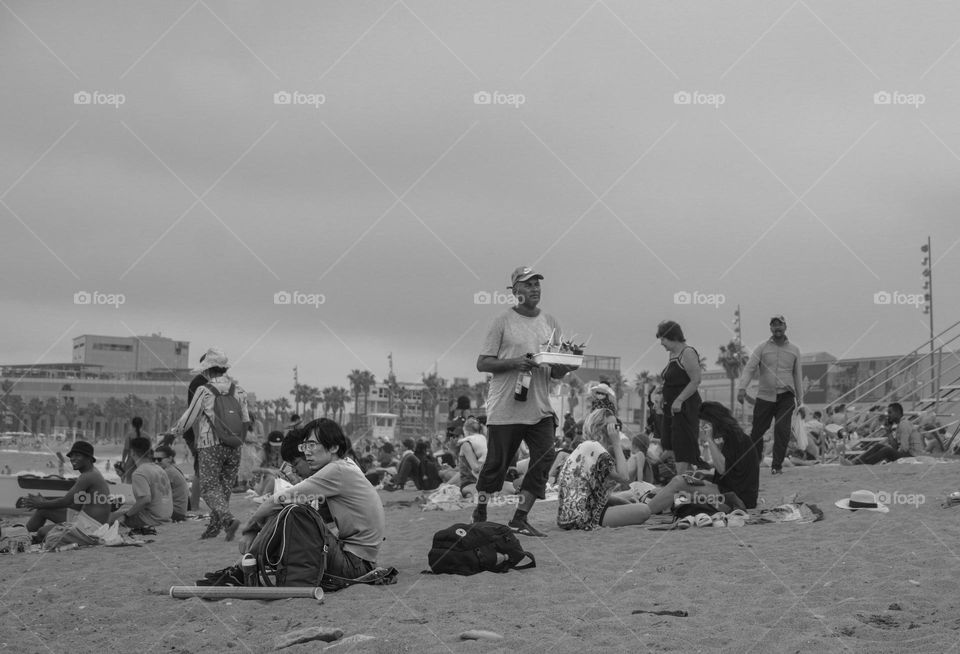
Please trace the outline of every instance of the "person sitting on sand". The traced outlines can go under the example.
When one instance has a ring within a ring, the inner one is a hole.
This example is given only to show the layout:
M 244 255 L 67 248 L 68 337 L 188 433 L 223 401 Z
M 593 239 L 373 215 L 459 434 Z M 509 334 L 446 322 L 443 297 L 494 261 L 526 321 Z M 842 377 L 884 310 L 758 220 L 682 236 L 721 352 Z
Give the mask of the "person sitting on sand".
M 415 452 L 417 445 L 413 438 L 407 438 L 402 441 L 404 449 L 397 467 L 397 472 L 384 487 L 385 490 L 403 490 L 408 481 L 412 481 L 417 490 L 422 490 L 419 475 L 419 459 Z
M 109 487 L 102 475 L 95 467 L 94 446 L 86 441 L 75 441 L 67 455 L 73 468 L 80 473 L 74 484 L 63 497 L 55 499 L 45 499 L 39 494 L 28 495 L 24 500 L 24 507 L 36 510 L 28 521 L 26 527 L 29 532 L 36 534 L 36 540 L 42 539 L 50 528 L 44 524 L 49 521 L 54 524 L 70 523 L 75 521 L 78 513 L 83 513 L 101 524 L 107 521 L 110 515 Z
M 346 455 L 350 448 L 350 443 L 337 422 L 322 418 L 308 423 L 302 428 L 307 438 L 299 445 L 307 464 L 316 471 L 306 479 L 283 492 L 279 502 L 271 500 L 263 503 L 244 526 L 239 543 L 240 554 L 248 552 L 262 526 L 288 502 L 304 503 L 322 498 L 337 529 L 336 537 L 331 530 L 325 533 L 324 542 L 317 545 L 329 547 L 326 573 L 344 579 L 355 579 L 373 570 L 386 532 L 384 511 L 381 500 L 354 460 Z
M 479 421 L 473 417 L 469 417 L 463 425 L 463 436 L 459 441 L 458 463 L 460 476 L 459 485 L 462 497 L 471 497 L 476 494 L 476 483 L 479 473 L 486 458 L 487 450 L 487 442 L 486 437 L 482 432 Z
M 170 482 L 173 511 L 170 519 L 174 522 L 180 522 L 186 520 L 186 514 L 189 507 L 189 501 L 190 487 L 179 467 L 175 465 L 175 454 L 172 447 L 164 445 L 155 448 L 153 461 L 164 469 Z
M 132 487 L 135 500 L 133 506 L 116 511 L 109 516 L 110 523 L 119 521 L 120 525 L 130 528 L 132 534 L 149 535 L 157 534 L 155 527 L 170 520 L 173 513 L 172 491 L 170 481 L 165 471 L 153 461 L 150 441 L 145 438 L 133 438 L 130 444 L 132 457 L 135 467 L 132 476 Z
M 883 462 L 891 462 L 901 458 L 920 455 L 924 453 L 923 440 L 915 425 L 909 421 L 903 419 L 903 409 L 901 404 L 896 402 L 888 405 L 887 420 L 887 434 L 884 440 L 874 443 L 865 451 L 852 458 L 841 458 L 841 463 L 848 465 L 873 465 Z
M 640 524 L 649 518 L 650 510 L 646 505 L 633 503 L 614 493 L 626 479 L 628 472 L 614 413 L 609 408 L 601 407 L 591 412 L 584 420 L 583 433 L 584 441 L 580 443 L 563 463 L 557 477 L 557 484 L 559 488 L 557 523 L 563 529 L 591 530 L 600 526 L 611 527 Z
M 658 462 L 652 459 L 648 454 L 650 443 L 648 434 L 638 434 L 631 437 L 631 455 L 627 461 L 627 482 L 640 481 L 650 483 L 654 483 L 654 478 L 653 465 Z

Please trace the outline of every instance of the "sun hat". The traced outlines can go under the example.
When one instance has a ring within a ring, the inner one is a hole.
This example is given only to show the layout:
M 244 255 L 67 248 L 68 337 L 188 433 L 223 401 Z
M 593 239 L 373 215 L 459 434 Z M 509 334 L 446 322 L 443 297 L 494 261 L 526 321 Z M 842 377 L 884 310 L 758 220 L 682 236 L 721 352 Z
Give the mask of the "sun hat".
M 204 372 L 210 368 L 217 367 L 227 369 L 230 367 L 227 357 L 221 349 L 217 348 L 209 348 L 201 357 L 199 365 L 190 372 L 198 374 Z
M 92 444 L 85 441 L 79 440 L 74 442 L 66 456 L 68 457 L 75 453 L 78 453 L 86 456 L 90 458 L 92 462 L 96 462 L 96 458 L 94 456 L 94 448 Z
M 512 288 L 516 283 L 528 280 L 532 278 L 544 279 L 543 275 L 534 271 L 531 267 L 525 266 L 520 266 L 513 271 L 511 275 L 511 285 L 507 288 Z
M 879 503 L 876 495 L 872 492 L 868 490 L 852 491 L 849 498 L 839 500 L 834 504 L 840 508 L 853 511 L 860 510 L 866 510 L 886 513 L 890 510 L 886 505 Z

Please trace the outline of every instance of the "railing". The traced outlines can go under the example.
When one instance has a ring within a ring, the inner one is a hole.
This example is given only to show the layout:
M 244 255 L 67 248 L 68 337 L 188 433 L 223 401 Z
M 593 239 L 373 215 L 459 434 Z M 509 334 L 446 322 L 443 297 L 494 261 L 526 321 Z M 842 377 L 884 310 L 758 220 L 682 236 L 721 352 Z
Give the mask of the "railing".
M 930 378 L 929 382 L 920 382 L 920 387 L 930 387 L 929 395 L 914 400 L 911 409 L 921 414 L 932 411 L 936 419 L 944 419 L 939 426 L 920 430 L 924 434 L 932 434 L 943 428 L 952 433 L 946 445 L 948 451 L 960 431 L 960 416 L 954 412 L 960 408 L 960 354 L 948 348 L 953 344 L 956 348 L 960 337 L 960 320 L 843 394 L 834 400 L 833 405 L 850 405 L 867 401 L 867 407 L 848 415 L 847 424 L 863 425 L 870 413 L 868 406 L 879 405 L 885 408 L 888 403 L 901 401 L 902 396 L 915 394 L 919 380 Z M 875 392 L 888 386 L 899 375 L 906 379 L 877 398 Z M 940 383 L 945 379 L 950 380 L 945 384 Z M 948 360 L 944 366 L 944 356 Z

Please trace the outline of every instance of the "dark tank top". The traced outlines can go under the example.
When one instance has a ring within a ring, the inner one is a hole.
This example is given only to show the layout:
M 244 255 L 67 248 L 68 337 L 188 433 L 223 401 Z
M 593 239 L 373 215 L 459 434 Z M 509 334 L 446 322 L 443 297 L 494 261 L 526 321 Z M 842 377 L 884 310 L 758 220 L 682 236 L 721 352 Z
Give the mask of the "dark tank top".
M 670 357 L 667 365 L 663 370 L 661 374 L 663 381 L 663 394 L 665 406 L 672 402 L 691 381 L 689 376 L 681 364 L 681 358 L 686 349 L 692 349 L 697 356 L 699 361 L 699 356 L 694 348 L 687 346 L 674 357 Z

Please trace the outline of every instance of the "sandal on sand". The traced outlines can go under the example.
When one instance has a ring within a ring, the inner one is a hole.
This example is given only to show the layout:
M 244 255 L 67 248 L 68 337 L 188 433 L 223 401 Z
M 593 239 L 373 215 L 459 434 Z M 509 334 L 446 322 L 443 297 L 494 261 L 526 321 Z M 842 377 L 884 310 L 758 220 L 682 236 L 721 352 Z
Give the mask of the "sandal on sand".
M 696 515 L 694 519 L 696 527 L 707 527 L 712 526 L 713 522 L 711 516 L 705 513 L 701 513 Z
M 712 515 L 712 523 L 713 527 L 726 527 L 726 517 L 724 513 L 720 512 Z
M 945 500 L 941 505 L 942 508 L 950 508 L 954 506 L 960 505 L 960 491 L 956 491 L 948 494 Z
M 732 527 L 741 527 L 745 525 L 749 515 L 744 511 L 740 509 L 737 509 L 726 515 L 727 522 L 727 526 Z

